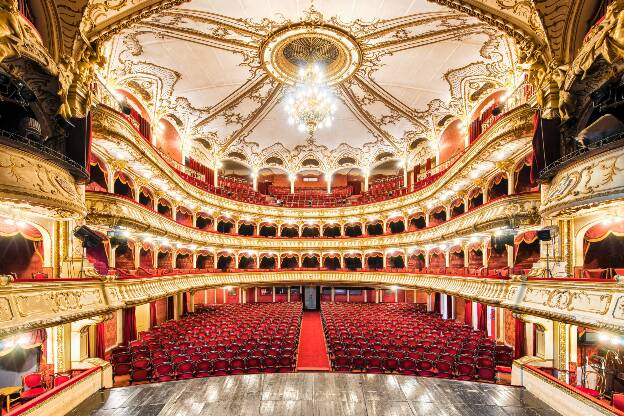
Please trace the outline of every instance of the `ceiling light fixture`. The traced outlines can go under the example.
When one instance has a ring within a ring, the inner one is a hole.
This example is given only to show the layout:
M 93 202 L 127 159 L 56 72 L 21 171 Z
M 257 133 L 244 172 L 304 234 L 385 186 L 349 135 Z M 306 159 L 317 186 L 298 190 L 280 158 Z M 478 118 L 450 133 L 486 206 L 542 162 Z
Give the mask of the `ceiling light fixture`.
M 299 131 L 303 132 L 307 131 L 310 140 L 317 129 L 331 126 L 337 108 L 330 90 L 328 89 L 324 80 L 325 75 L 320 65 L 316 64 L 312 64 L 300 69 L 298 81 L 288 94 L 284 107 L 288 117 L 288 123 L 292 125 L 296 124 Z

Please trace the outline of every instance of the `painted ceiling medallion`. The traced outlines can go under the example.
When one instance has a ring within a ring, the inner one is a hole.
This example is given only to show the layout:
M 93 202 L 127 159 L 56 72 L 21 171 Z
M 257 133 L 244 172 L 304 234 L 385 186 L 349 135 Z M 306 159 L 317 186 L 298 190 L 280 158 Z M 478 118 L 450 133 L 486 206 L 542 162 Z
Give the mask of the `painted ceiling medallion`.
M 343 30 L 332 26 L 326 25 L 320 19 L 320 23 L 304 22 L 284 27 L 271 34 L 261 47 L 261 54 L 262 63 L 268 73 L 281 82 L 289 85 L 293 85 L 299 82 L 299 72 L 302 67 L 307 67 L 314 64 L 321 64 L 325 72 L 325 84 L 332 85 L 339 83 L 347 79 L 356 72 L 362 61 L 362 52 L 356 40 Z

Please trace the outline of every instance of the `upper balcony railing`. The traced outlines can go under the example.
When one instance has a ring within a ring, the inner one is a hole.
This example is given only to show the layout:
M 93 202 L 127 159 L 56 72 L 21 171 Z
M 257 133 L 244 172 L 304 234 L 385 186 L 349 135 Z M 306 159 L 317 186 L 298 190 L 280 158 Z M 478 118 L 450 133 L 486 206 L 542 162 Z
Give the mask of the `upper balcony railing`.
M 422 189 L 432 184 L 449 169 L 478 142 L 480 138 L 508 113 L 529 101 L 534 93 L 533 85 L 523 82 L 514 90 L 503 104 L 498 106 L 500 111 L 484 122 L 484 127 L 480 134 L 471 141 L 470 145 L 454 155 L 448 160 L 418 175 L 410 187 L 405 187 L 402 180 L 396 181 L 396 189 L 385 189 L 385 192 L 377 193 L 373 191 L 364 192 L 357 198 L 346 198 L 342 195 L 327 194 L 336 198 L 328 200 L 337 204 L 328 206 L 327 201 L 319 198 L 306 200 L 301 203 L 295 203 L 302 198 L 294 198 L 295 202 L 288 205 L 303 208 L 334 207 L 364 205 L 393 199 L 404 196 Z M 128 115 L 128 110 L 123 108 L 113 94 L 99 79 L 97 85 L 97 98 L 100 103 L 116 111 L 122 118 L 126 119 L 145 140 L 184 180 L 208 192 L 238 201 L 261 205 L 284 206 L 284 200 L 280 198 L 278 204 L 274 198 L 268 198 L 256 191 L 246 190 L 240 195 L 230 189 L 222 189 L 221 184 L 230 182 L 219 181 L 219 186 L 207 183 L 205 175 L 177 162 L 152 145 L 151 139 L 142 133 L 137 121 Z M 375 184 L 371 184 L 372 189 Z

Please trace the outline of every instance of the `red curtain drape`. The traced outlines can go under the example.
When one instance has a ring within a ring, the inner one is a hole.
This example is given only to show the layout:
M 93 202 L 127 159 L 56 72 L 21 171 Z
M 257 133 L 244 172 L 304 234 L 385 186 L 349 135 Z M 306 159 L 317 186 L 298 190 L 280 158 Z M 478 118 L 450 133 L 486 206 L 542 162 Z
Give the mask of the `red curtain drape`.
M 95 356 L 98 358 L 105 359 L 106 344 L 105 335 L 105 326 L 104 322 L 101 322 L 96 325 L 95 336 Z
M 525 355 L 525 322 L 519 319 L 515 319 L 515 330 L 514 353 L 514 358 L 519 358 Z
M 472 302 L 466 299 L 465 304 L 465 311 L 464 320 L 465 324 L 472 326 Z
M 477 303 L 477 329 L 480 330 L 487 331 L 487 306 L 483 304 L 479 303 Z
M 150 327 L 153 327 L 157 326 L 157 317 L 156 302 L 154 301 L 152 302 L 150 302 Z
M 137 338 L 136 324 L 136 320 L 135 307 L 131 307 L 123 309 L 123 343 L 126 345 Z

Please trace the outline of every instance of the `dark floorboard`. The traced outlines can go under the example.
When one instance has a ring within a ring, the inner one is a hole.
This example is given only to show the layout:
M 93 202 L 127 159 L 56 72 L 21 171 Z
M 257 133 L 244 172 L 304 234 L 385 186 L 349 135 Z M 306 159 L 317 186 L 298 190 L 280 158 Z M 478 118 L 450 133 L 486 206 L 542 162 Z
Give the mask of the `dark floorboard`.
M 287 374 L 266 374 L 217 377 L 116 388 L 99 392 L 91 396 L 68 415 L 75 416 L 201 416 L 207 415 L 232 416 L 281 415 L 330 416 L 346 415 L 447 416 L 557 416 L 556 412 L 524 389 L 508 386 L 407 376 L 329 373 L 291 373 Z

